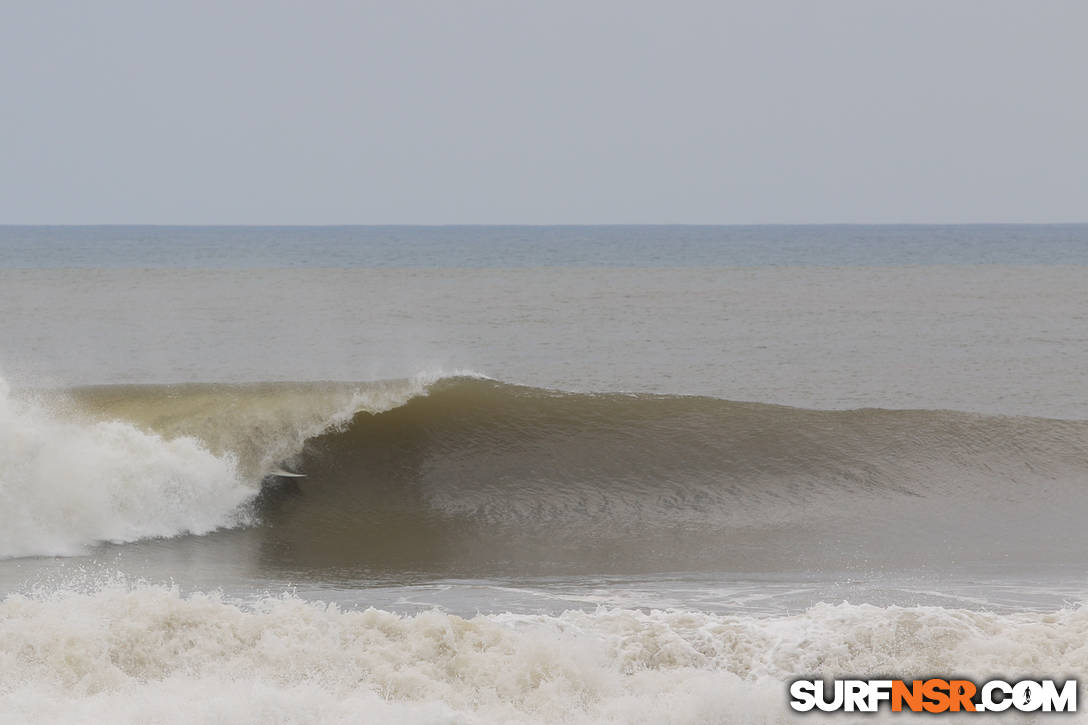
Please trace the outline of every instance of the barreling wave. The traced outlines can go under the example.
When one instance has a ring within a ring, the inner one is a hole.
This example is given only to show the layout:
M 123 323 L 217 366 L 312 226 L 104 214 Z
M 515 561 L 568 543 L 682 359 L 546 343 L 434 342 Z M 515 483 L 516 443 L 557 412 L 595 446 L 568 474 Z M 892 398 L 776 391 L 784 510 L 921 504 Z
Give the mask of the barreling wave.
M 67 391 L 24 391 L 17 394 L 0 378 L 0 558 L 34 555 L 69 555 L 83 553 L 92 544 L 205 533 L 259 522 L 251 502 L 260 492 L 261 479 L 285 459 L 301 451 L 307 439 L 349 424 L 355 414 L 385 410 L 426 392 L 427 386 L 441 377 L 422 375 L 411 379 L 356 386 L 315 384 L 265 385 L 94 386 Z
M 714 568 L 771 570 L 821 567 L 928 566 L 988 561 L 1039 562 L 1077 556 L 1078 544 L 1088 542 L 1081 499 L 1088 470 L 1088 422 L 978 415 L 948 411 L 820 411 L 698 397 L 570 393 L 513 385 L 479 377 L 429 377 L 364 384 L 342 383 L 94 387 L 70 391 L 66 413 L 52 401 L 50 425 L 73 425 L 35 460 L 65 459 L 66 468 L 28 470 L 9 452 L 4 471 L 4 496 L 35 501 L 28 511 L 4 510 L 20 528 L 0 541 L 0 554 L 53 553 L 33 529 L 65 529 L 84 514 L 66 493 L 95 491 L 95 501 L 116 514 L 66 533 L 66 545 L 192 533 L 248 522 L 266 563 L 296 570 L 404 569 L 455 573 L 613 571 Z M 155 506 L 129 506 L 133 501 L 160 501 L 177 515 L 160 520 Z M 268 475 L 284 466 L 307 477 L 297 480 Z M 40 500 L 34 488 L 45 479 L 58 490 Z M 81 423 L 59 423 L 77 415 Z

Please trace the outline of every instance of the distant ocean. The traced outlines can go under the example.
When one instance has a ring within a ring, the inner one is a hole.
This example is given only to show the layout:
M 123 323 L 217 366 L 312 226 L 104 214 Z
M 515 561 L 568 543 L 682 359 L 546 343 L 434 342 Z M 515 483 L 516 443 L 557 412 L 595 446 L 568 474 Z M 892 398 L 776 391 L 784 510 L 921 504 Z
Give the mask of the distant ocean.
M 107 722 L 729 723 L 790 721 L 787 682 L 801 676 L 1081 676 L 1088 671 L 1087 551 L 1088 547 L 1088 225 L 826 226 L 387 227 L 0 227 L 0 721 Z

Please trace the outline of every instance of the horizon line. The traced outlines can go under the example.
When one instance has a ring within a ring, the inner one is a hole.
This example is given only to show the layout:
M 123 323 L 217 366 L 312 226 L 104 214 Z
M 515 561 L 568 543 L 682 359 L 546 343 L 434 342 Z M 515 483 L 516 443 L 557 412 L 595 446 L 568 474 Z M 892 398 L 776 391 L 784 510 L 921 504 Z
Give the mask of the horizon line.
M 589 223 L 489 223 L 485 222 L 457 223 L 183 223 L 151 223 L 129 222 L 86 223 L 0 223 L 0 228 L 74 228 L 147 227 L 168 228 L 177 227 L 200 228 L 425 228 L 493 228 L 508 227 L 529 228 L 550 227 L 583 228 L 604 227 L 845 227 L 933 227 L 1006 226 L 1088 226 L 1088 221 L 972 221 L 968 222 L 758 222 L 750 223 L 728 222 L 611 222 Z

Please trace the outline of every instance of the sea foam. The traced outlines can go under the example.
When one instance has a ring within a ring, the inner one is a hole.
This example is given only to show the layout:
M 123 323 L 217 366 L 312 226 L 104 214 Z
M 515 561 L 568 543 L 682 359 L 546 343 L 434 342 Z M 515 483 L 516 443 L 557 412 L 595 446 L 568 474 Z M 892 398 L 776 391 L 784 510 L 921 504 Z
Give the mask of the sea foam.
M 244 503 L 256 494 L 256 488 L 241 479 L 232 455 L 214 455 L 197 439 L 184 436 L 169 439 L 122 421 L 82 421 L 54 413 L 47 405 L 13 397 L 4 381 L 0 379 L 0 558 L 33 555 L 65 555 L 77 553 L 99 541 L 123 542 L 190 532 L 198 534 L 247 521 Z
M 553 722 L 693 723 L 774 722 L 791 720 L 785 687 L 792 677 L 876 673 L 905 677 L 954 672 L 975 678 L 1075 674 L 1088 668 L 1088 612 L 1077 607 L 1044 614 L 998 614 L 932 607 L 888 607 L 822 604 L 795 615 L 767 617 L 676 611 L 606 609 L 566 612 L 559 615 L 495 614 L 464 618 L 435 610 L 409 616 L 374 609 L 348 610 L 287 595 L 237 603 L 212 592 L 183 595 L 167 587 L 111 585 L 96 589 L 8 596 L 0 605 L 0 708 L 12 721 L 117 722 L 241 722 L 321 723 L 387 721 L 428 723 Z

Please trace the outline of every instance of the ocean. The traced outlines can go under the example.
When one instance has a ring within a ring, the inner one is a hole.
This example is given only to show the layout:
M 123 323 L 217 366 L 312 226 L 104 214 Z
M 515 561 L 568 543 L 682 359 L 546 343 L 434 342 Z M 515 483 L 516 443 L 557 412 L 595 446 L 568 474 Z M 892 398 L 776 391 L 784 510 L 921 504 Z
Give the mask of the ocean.
M 726 227 L 0 227 L 0 722 L 308 723 L 770 723 L 794 721 L 787 685 L 798 677 L 1082 678 L 1088 671 L 1088 525 L 1088 225 Z

